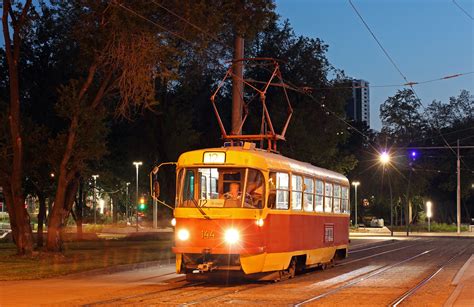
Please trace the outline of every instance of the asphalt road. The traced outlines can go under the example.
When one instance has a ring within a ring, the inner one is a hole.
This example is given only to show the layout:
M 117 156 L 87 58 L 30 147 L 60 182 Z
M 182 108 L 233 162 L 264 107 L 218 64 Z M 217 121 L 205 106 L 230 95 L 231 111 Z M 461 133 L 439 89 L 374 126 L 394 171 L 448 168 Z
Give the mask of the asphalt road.
M 183 276 L 174 274 L 174 264 L 164 264 L 160 266 L 102 276 L 69 277 L 47 280 L 0 283 L 0 305 L 7 306 L 54 304 L 65 305 L 217 305 L 225 304 L 300 306 L 306 305 L 367 306 L 443 306 L 455 288 L 451 283 L 457 272 L 474 252 L 474 240 L 470 238 L 449 238 L 427 237 L 409 238 L 371 237 L 352 240 L 349 258 L 339 262 L 333 267 L 326 270 L 316 270 L 299 275 L 293 279 L 276 283 L 260 282 L 243 282 L 229 285 L 200 282 L 186 282 Z

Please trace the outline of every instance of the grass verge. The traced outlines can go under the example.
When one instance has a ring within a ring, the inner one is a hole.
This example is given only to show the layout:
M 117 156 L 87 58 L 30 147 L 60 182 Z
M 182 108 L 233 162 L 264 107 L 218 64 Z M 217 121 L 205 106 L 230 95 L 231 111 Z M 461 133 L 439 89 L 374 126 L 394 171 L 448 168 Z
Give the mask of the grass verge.
M 38 279 L 58 276 L 119 265 L 137 263 L 149 261 L 162 261 L 165 263 L 172 262 L 174 256 L 171 252 L 171 241 L 137 241 L 115 240 L 99 240 L 96 241 L 68 242 L 64 244 L 65 250 L 62 254 L 45 253 L 43 252 L 36 253 L 31 257 L 19 257 L 15 255 L 16 250 L 14 245 L 10 243 L 0 243 L 0 280 L 17 280 Z

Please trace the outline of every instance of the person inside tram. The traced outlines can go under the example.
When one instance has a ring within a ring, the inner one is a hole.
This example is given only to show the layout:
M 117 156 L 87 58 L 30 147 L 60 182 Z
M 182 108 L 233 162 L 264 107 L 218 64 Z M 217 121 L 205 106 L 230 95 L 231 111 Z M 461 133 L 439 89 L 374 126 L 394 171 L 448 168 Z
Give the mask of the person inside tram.
M 229 191 L 224 194 L 224 198 L 227 199 L 236 200 L 240 199 L 240 184 L 235 182 L 231 182 L 229 186 Z

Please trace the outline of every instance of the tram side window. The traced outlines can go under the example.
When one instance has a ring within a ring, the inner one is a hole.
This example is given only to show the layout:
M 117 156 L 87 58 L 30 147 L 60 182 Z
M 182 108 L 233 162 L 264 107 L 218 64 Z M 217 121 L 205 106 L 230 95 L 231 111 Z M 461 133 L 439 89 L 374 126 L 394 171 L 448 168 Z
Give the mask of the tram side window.
M 314 191 L 314 182 L 312 178 L 304 178 L 304 211 L 310 212 L 313 211 Z
M 184 180 L 183 195 L 183 203 L 186 207 L 186 203 L 193 200 L 194 198 L 194 171 L 190 170 L 187 170 L 185 176 Z
M 301 176 L 292 175 L 292 187 L 291 185 L 292 191 L 292 198 L 291 196 L 292 208 L 294 210 L 301 210 L 302 208 L 302 204 L 303 184 L 303 180 Z
M 285 210 L 289 208 L 289 175 L 286 173 L 281 173 L 277 172 L 275 173 L 270 173 L 270 193 L 268 202 L 268 206 L 271 208 Z
M 341 211 L 341 187 L 338 185 L 334 185 L 334 204 L 333 208 L 334 213 L 340 213 Z
M 326 181 L 325 186 L 325 212 L 332 212 L 332 203 L 333 197 L 332 199 L 333 191 L 333 186 L 331 183 L 327 183 Z
M 348 196 L 348 188 L 346 187 L 342 187 L 342 207 L 341 209 L 343 213 L 350 213 L 349 207 Z
M 253 169 L 249 169 L 248 171 L 246 191 L 246 195 L 244 203 L 244 207 L 257 208 L 263 208 L 264 183 L 264 179 L 261 172 Z
M 322 181 L 318 180 L 316 180 L 316 190 L 315 207 L 315 211 L 318 212 L 322 212 L 324 211 L 323 207 L 324 201 L 324 185 Z

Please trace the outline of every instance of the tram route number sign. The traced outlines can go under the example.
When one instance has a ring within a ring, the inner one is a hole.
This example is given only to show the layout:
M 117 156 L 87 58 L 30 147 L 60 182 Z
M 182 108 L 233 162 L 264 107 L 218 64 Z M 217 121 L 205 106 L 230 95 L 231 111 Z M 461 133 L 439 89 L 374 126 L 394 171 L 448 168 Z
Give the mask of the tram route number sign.
M 225 163 L 226 157 L 226 153 L 224 152 L 205 152 L 203 158 L 203 163 L 206 164 L 220 164 Z

